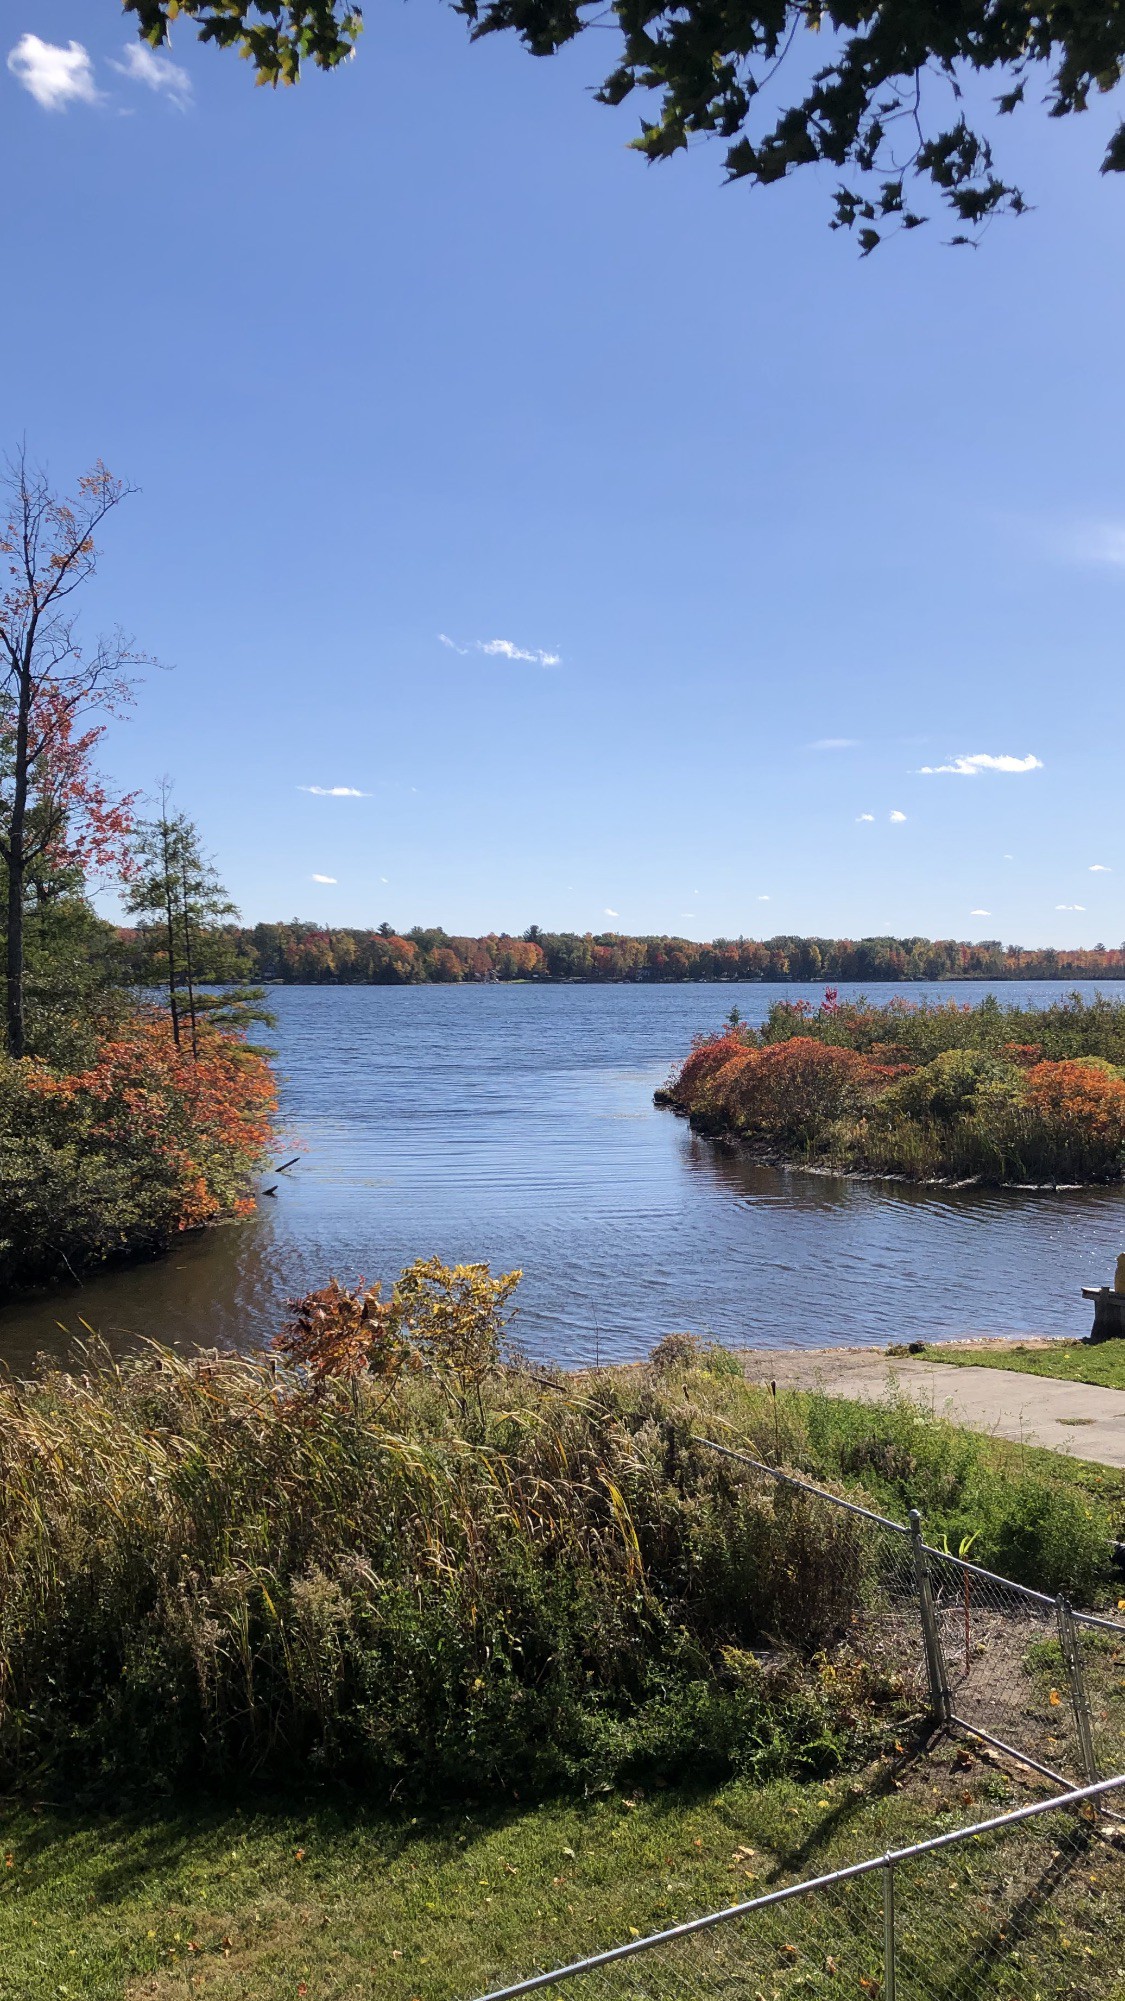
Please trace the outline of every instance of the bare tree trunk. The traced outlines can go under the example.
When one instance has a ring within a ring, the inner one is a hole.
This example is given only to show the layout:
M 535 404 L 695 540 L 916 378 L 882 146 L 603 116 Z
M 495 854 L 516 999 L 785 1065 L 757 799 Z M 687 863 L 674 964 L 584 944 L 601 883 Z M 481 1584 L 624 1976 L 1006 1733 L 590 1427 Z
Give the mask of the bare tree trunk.
M 165 816 L 161 824 L 162 846 L 164 867 L 165 907 L 167 933 L 169 1001 L 174 1043 L 176 1047 L 180 1046 L 180 1027 L 176 981 L 175 940 L 174 912 L 172 898 L 172 884 L 167 821 Z
M 193 1060 L 198 1060 L 197 1023 L 192 960 L 189 897 L 186 864 L 186 859 L 182 858 L 181 872 L 183 897 L 182 910 L 184 933 L 186 979 L 190 1020 Z
M 20 691 L 17 720 L 13 795 L 5 842 L 8 878 L 6 957 L 6 1037 L 9 1056 L 19 1059 L 25 1054 L 26 1036 L 24 997 L 24 915 L 25 863 L 24 840 L 27 794 L 27 766 L 29 687 L 28 678 L 24 676 Z
M 17 855 L 17 844 L 13 841 L 9 855 L 6 951 L 6 1038 L 8 1053 L 15 1058 L 23 1057 L 25 1046 L 25 1032 L 23 982 L 23 911 L 22 856 Z

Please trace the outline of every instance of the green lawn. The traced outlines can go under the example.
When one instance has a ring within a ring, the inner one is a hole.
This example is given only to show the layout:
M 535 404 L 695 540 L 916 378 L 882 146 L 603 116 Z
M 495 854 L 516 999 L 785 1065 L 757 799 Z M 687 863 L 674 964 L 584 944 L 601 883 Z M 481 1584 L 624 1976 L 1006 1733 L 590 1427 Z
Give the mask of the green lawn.
M 1008 1369 L 1036 1375 L 1084 1382 L 1125 1390 L 1125 1339 L 1114 1339 L 1097 1344 L 1082 1339 L 1074 1341 L 1055 1340 L 1048 1348 L 1017 1343 L 1001 1348 L 982 1348 L 943 1343 L 929 1344 L 921 1351 L 925 1359 L 957 1365 Z
M 324 2001 L 451 2001 L 567 1958 L 1006 1809 L 1030 1796 L 1021 1783 L 945 1742 L 931 1756 L 893 1753 L 869 1769 L 806 1785 L 734 1783 L 694 1795 L 679 1790 L 408 1821 L 331 1806 L 173 1809 L 75 1819 L 59 1808 L 12 1807 L 0 1819 L 0 1997 L 13 2001 L 167 2001 L 200 1993 L 216 2001 L 264 2001 L 291 1996 Z M 859 1993 L 876 1972 L 881 1923 L 873 1878 L 837 1906 L 802 1899 L 749 1944 L 724 1931 L 719 1948 L 756 1957 L 764 1992 Z M 1125 1961 L 1124 1861 L 1096 1845 L 1040 1908 L 1029 1900 L 1039 1990 L 1111 1997 Z M 930 1881 L 903 1879 L 903 1911 L 925 1921 L 921 1963 L 945 1972 L 960 1952 L 974 1965 L 978 1932 L 958 1938 L 957 1921 L 979 1928 L 982 1895 L 995 1900 L 989 1916 L 1004 1953 L 1020 1950 L 1016 1929 L 1006 1930 L 1010 1885 L 1024 1867 L 1022 1892 L 1059 1836 L 1057 1821 L 1046 1846 L 1018 1837 L 988 1858 L 979 1848 L 940 1858 Z

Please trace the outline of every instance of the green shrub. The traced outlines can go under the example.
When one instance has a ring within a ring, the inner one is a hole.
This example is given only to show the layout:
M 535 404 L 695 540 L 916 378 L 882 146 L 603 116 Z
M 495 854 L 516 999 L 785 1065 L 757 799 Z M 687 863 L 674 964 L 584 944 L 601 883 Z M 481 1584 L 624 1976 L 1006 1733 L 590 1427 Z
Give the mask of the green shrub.
M 749 1387 L 723 1351 L 663 1353 L 659 1366 L 569 1378 L 493 1361 L 468 1397 L 436 1351 L 438 1267 L 429 1263 L 425 1365 L 391 1377 L 310 1375 L 258 1359 L 150 1355 L 117 1365 L 93 1351 L 81 1373 L 0 1385 L 0 1781 L 111 1786 L 319 1778 L 402 1800 L 597 1787 L 642 1774 L 822 1772 L 875 1741 L 904 1705 L 863 1662 L 860 1615 L 876 1578 L 881 1544 L 852 1516 L 722 1458 L 698 1441 L 709 1435 L 785 1461 L 899 1519 L 919 1505 L 930 1541 L 975 1535 L 974 1557 L 1027 1583 L 1090 1602 L 1105 1585 L 1114 1512 L 1067 1472 L 1054 1477 L 901 1401 L 876 1408 Z M 467 1339 L 463 1313 L 450 1338 L 461 1356 Z

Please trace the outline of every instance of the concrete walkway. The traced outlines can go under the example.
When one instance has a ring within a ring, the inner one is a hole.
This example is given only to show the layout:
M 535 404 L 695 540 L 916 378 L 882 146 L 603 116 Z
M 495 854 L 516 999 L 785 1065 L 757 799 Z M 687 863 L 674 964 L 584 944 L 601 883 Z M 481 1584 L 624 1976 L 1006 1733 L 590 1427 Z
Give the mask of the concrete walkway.
M 743 1350 L 746 1373 L 752 1381 L 776 1381 L 779 1388 L 818 1389 L 831 1396 L 870 1402 L 885 1399 L 891 1386 L 939 1416 L 1006 1439 L 1038 1445 L 1106 1466 L 1125 1467 L 1125 1391 L 987 1367 L 959 1367 L 918 1358 L 893 1358 L 876 1349 L 809 1349 L 790 1351 Z

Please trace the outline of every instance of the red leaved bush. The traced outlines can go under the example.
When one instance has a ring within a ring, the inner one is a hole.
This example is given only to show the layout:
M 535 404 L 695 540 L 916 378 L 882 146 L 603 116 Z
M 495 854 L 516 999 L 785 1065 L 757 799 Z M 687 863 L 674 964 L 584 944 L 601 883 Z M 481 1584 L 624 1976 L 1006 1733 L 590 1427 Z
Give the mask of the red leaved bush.
M 731 1036 L 694 1050 L 671 1087 L 671 1100 L 683 1109 L 701 1116 L 705 1123 L 806 1142 L 836 1120 L 857 1115 L 874 1089 L 891 1075 L 886 1066 L 875 1066 L 857 1052 L 801 1035 L 755 1049 Z
M 693 1102 L 710 1079 L 731 1059 L 748 1052 L 749 1045 L 743 1035 L 735 1028 L 715 1035 L 697 1037 L 693 1042 L 691 1052 L 669 1083 L 668 1093 L 673 1102 L 689 1110 L 693 1109 Z
M 36 1059 L 0 1064 L 0 1143 L 6 1199 L 0 1278 L 48 1277 L 60 1263 L 69 1270 L 125 1251 L 157 1249 L 181 1231 L 254 1206 L 249 1187 L 271 1144 L 276 1093 L 268 1063 L 238 1035 L 205 1022 L 199 1028 L 199 1060 L 174 1043 L 165 1013 L 146 1008 L 104 1031 L 85 1070 L 62 1074 Z

